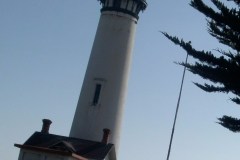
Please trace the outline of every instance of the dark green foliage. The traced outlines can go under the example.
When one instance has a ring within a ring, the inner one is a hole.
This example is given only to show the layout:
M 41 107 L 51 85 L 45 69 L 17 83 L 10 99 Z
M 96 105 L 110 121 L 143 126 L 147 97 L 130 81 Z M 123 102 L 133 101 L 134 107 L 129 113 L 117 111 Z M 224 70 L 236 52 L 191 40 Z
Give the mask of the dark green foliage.
M 219 122 L 218 123 L 222 125 L 224 127 L 225 127 L 234 132 L 240 132 L 240 120 L 236 118 L 225 116 L 221 117 L 223 118 L 218 118 Z
M 209 51 L 197 50 L 192 47 L 191 42 L 185 42 L 185 41 L 173 36 L 171 36 L 165 32 L 162 32 L 167 38 L 177 45 L 181 47 L 191 56 L 196 60 L 193 64 L 187 63 L 180 63 L 181 65 L 186 66 L 189 71 L 193 73 L 198 75 L 207 80 L 207 83 L 203 84 L 195 83 L 195 85 L 207 92 L 214 92 L 231 93 L 235 96 L 231 100 L 236 103 L 240 105 L 240 9 L 239 11 L 240 0 L 227 0 L 232 1 L 236 4 L 236 8 L 228 8 L 224 3 L 219 0 L 211 0 L 211 1 L 217 9 L 215 10 L 207 5 L 201 0 L 192 0 L 189 5 L 191 6 L 203 14 L 207 17 L 208 33 L 215 38 L 222 44 L 229 47 L 230 51 L 218 50 L 213 51 L 221 54 L 221 56 L 214 56 L 218 54 Z M 225 127 L 232 131 L 236 132 L 240 132 L 240 119 L 233 118 L 228 116 L 224 116 L 218 119 L 220 124 Z M 231 2 L 225 2 L 228 3 L 233 3 Z

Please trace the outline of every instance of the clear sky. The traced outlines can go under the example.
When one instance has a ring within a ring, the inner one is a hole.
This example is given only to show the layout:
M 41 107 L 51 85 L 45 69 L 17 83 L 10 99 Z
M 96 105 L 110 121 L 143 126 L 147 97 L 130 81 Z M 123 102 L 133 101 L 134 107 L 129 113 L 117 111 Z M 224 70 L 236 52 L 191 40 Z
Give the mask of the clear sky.
M 55 134 L 68 136 L 82 83 L 100 14 L 100 5 L 96 0 L 0 0 L 0 129 L 0 160 L 16 160 L 20 149 L 13 147 L 14 143 L 23 144 L 33 132 L 41 130 L 42 118 L 50 118 L 53 122 L 49 132 Z M 178 96 L 183 68 L 173 62 L 184 61 L 186 54 L 182 49 L 176 46 L 166 39 L 159 31 L 164 31 L 183 38 L 187 41 L 191 40 L 192 44 L 198 49 L 204 49 L 211 50 L 222 47 L 216 40 L 208 35 L 204 16 L 189 6 L 189 0 L 149 0 L 147 10 L 140 14 L 140 18 L 138 23 L 131 72 L 129 80 L 129 85 L 122 131 L 119 160 L 128 160 L 133 159 L 144 160 L 148 159 L 165 160 Z M 206 93 L 194 86 L 193 81 L 203 82 L 201 78 L 187 72 L 184 84 L 182 97 L 170 160 L 201 160 L 205 159 L 232 160 L 239 159 L 239 134 L 231 132 L 216 124 L 217 118 L 225 114 L 233 116 L 240 116 L 240 110 L 238 106 L 232 103 L 229 99 L 232 95 L 212 94 Z

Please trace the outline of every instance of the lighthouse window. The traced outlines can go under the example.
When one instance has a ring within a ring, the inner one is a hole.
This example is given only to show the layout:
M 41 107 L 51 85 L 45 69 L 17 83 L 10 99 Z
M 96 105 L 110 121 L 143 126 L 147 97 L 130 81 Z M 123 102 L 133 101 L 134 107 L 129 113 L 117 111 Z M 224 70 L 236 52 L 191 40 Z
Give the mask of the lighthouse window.
M 102 87 L 102 85 L 100 84 L 96 84 L 95 89 L 93 100 L 93 105 L 96 106 L 99 102 L 100 94 Z

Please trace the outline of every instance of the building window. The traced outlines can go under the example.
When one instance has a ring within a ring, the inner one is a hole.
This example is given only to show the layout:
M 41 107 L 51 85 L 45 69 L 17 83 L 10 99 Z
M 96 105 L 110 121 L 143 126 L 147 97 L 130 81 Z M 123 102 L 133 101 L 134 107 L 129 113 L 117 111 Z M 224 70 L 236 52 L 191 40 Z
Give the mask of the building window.
M 99 102 L 101 90 L 102 89 L 102 85 L 98 83 L 97 83 L 95 87 L 95 91 L 93 97 L 92 105 L 96 106 Z

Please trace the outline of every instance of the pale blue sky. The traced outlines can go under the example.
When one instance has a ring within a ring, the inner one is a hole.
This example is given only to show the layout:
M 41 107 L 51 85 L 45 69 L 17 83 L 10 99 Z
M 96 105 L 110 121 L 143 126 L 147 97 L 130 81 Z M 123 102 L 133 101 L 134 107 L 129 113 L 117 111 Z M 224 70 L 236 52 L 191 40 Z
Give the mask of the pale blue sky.
M 12 147 L 14 143 L 23 143 L 32 133 L 41 129 L 42 118 L 50 118 L 53 122 L 50 132 L 54 134 L 68 135 L 76 106 L 100 14 L 100 4 L 95 0 L 0 0 L 0 104 L 1 108 L 0 115 L 0 160 L 17 160 L 19 149 Z M 140 17 L 137 28 L 134 51 L 124 118 L 121 141 L 119 160 L 128 160 L 133 159 L 144 160 L 148 159 L 161 160 L 166 159 L 167 151 L 183 68 L 173 63 L 175 61 L 184 61 L 186 54 L 182 49 L 174 45 L 159 33 L 160 30 L 192 41 L 193 46 L 199 49 L 214 49 L 221 47 L 216 40 L 207 34 L 206 29 L 205 17 L 188 5 L 189 0 L 149 0 L 147 10 Z M 200 78 L 187 72 L 183 90 L 178 120 L 170 160 L 201 160 L 205 159 L 230 160 L 239 159 L 239 135 L 231 132 L 216 124 L 216 118 L 226 114 L 233 116 L 240 116 L 240 108 L 229 100 L 230 95 L 210 94 L 204 92 L 193 85 L 192 81 L 203 82 Z

